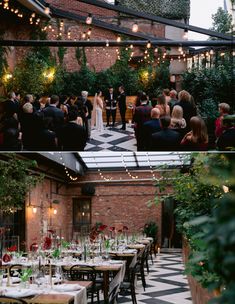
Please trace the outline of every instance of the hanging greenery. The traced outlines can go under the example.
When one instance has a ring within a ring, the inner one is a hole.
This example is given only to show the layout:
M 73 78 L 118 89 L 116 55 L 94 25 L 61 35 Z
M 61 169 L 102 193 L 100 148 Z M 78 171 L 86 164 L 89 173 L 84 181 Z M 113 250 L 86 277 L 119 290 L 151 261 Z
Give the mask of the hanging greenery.
M 186 19 L 189 17 L 190 13 L 190 0 L 157 0 L 153 1 L 143 0 L 119 0 L 120 4 L 136 10 L 142 12 L 144 12 L 171 19 Z
M 2 46 L 0 46 L 0 86 L 2 82 L 2 78 L 4 74 L 4 73 L 7 69 L 8 68 L 7 57 L 8 51 L 9 53 L 9 48 Z M 0 31 L 0 39 L 3 39 L 3 36 L 4 32 Z
M 37 177 L 29 173 L 29 169 L 37 166 L 37 163 L 34 161 L 27 161 L 19 159 L 13 154 L 9 155 L 8 153 L 6 160 L 0 160 L 0 207 L 2 211 L 7 212 L 13 212 L 23 207 L 25 203 L 25 196 L 32 186 L 35 186 L 37 182 L 41 181 L 41 176 Z

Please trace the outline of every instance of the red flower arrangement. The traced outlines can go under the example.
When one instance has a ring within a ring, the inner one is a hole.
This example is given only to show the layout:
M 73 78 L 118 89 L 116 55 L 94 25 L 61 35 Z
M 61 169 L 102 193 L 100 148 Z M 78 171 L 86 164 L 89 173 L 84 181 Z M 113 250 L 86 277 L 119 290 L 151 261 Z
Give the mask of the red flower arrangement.
M 43 249 L 46 250 L 47 250 L 51 249 L 52 243 L 52 242 L 51 238 L 47 237 L 45 237 L 43 245 Z
M 127 226 L 123 226 L 123 231 L 128 231 L 128 227 Z
M 8 254 L 4 254 L 2 259 L 3 261 L 3 262 L 7 263 L 11 261 L 11 256 Z
M 8 252 L 13 252 L 17 251 L 17 247 L 18 246 L 14 245 L 8 248 L 7 249 Z
M 98 227 L 98 231 L 103 232 L 107 227 L 107 225 L 102 225 Z
M 116 227 L 113 226 L 109 227 L 109 231 L 113 232 L 114 230 L 115 232 L 115 228 Z
M 30 251 L 35 252 L 38 250 L 38 244 L 35 242 L 31 244 L 30 247 Z

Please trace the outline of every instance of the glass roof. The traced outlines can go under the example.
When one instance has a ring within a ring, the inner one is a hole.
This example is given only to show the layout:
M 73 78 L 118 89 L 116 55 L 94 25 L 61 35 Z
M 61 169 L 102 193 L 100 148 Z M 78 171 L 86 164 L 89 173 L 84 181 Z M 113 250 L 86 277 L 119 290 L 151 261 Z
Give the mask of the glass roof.
M 152 167 L 154 168 L 159 166 L 176 167 L 180 166 L 184 164 L 189 164 L 190 160 L 191 153 L 179 152 L 109 152 L 105 152 L 79 152 L 79 154 L 88 169 L 123 169 L 127 168 L 140 169 Z

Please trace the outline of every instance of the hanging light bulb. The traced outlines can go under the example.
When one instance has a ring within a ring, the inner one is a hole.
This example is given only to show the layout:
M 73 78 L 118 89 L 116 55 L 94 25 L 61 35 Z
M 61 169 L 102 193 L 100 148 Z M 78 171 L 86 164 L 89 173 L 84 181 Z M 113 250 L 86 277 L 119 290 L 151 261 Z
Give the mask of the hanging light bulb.
M 136 32 L 134 33 L 138 32 L 138 30 L 139 28 L 137 23 L 134 23 L 132 27 L 132 32 Z
M 148 49 L 152 48 L 151 47 L 151 43 L 152 42 L 148 41 L 147 46 Z
M 86 37 L 86 32 L 83 32 L 82 37 L 82 39 L 85 39 Z
M 184 31 L 183 38 L 184 40 L 188 40 L 188 29 L 185 29 Z
M 89 37 L 91 34 L 92 29 L 90 28 L 89 27 L 87 34 Z
M 46 4 L 46 6 L 44 10 L 45 14 L 49 15 L 50 13 L 50 8 L 48 4 Z
M 182 46 L 179 46 L 178 51 L 181 53 L 183 50 Z
M 109 40 L 106 40 L 106 47 L 109 47 Z
M 93 20 L 92 16 L 93 15 L 89 13 L 86 19 L 86 24 L 90 25 L 91 23 L 92 25 L 92 18 Z
M 214 50 L 212 48 L 210 51 L 210 55 L 213 55 L 214 54 Z
M 117 37 L 117 42 L 121 42 L 121 36 L 119 34 Z

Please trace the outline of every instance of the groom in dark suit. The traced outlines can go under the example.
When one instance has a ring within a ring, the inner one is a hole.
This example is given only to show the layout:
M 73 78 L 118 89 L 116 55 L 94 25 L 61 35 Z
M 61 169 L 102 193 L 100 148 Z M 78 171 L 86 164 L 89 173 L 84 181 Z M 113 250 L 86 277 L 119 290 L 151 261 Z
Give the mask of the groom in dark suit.
M 112 86 L 111 87 L 110 85 L 108 94 L 105 96 L 105 100 L 106 110 L 107 123 L 106 127 L 110 126 L 109 125 L 110 116 L 112 116 L 112 125 L 114 128 L 116 117 L 116 113 L 117 99 Z
M 117 99 L 122 122 L 122 128 L 120 129 L 125 130 L 126 130 L 126 122 L 125 118 L 126 112 L 126 96 L 125 91 L 123 86 L 120 86 L 119 89 L 119 95 Z

